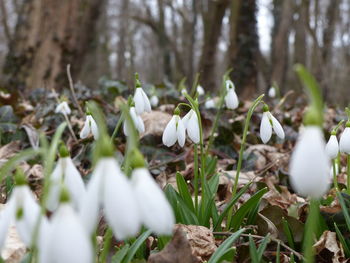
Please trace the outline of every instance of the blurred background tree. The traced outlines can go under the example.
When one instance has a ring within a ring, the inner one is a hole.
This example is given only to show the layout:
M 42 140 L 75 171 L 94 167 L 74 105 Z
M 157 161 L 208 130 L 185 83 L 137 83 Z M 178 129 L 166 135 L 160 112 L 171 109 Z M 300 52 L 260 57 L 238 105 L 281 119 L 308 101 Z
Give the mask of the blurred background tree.
M 330 103 L 347 104 L 350 97 L 348 86 L 350 75 L 350 1 L 344 0 L 151 0 L 0 0 L 0 65 L 3 69 L 0 78 L 0 86 L 9 90 L 13 89 L 26 91 L 41 87 L 54 87 L 58 89 L 67 87 L 66 64 L 72 64 L 72 72 L 74 80 L 80 80 L 91 89 L 97 87 L 98 81 L 102 76 L 132 84 L 133 72 L 138 71 L 143 81 L 156 84 L 164 83 L 176 85 L 184 76 L 190 84 L 196 73 L 201 73 L 200 84 L 208 91 L 216 93 L 220 84 L 220 75 L 231 66 L 234 70 L 231 76 L 241 97 L 251 98 L 254 93 L 264 92 L 275 82 L 283 92 L 290 90 L 300 91 L 301 87 L 294 74 L 292 66 L 296 63 L 305 64 L 315 75 L 319 82 L 326 98 Z

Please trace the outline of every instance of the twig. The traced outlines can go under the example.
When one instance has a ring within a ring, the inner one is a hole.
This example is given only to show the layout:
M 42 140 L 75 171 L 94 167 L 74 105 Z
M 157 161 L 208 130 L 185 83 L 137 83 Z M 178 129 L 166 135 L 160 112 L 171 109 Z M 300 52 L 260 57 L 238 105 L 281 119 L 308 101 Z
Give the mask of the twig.
M 68 117 L 66 114 L 63 114 L 68 126 L 68 128 L 70 132 L 72 135 L 73 139 L 77 142 L 78 142 L 78 140 L 72 128 L 72 126 Z M 52 91 L 57 102 L 58 103 L 60 103 L 58 96 L 54 88 L 52 88 Z
M 81 116 L 82 118 L 84 115 L 84 113 L 78 102 L 74 88 L 74 87 L 70 71 L 70 64 L 68 64 L 67 67 L 67 76 L 69 81 L 69 85 L 72 93 L 73 100 L 76 105 L 76 106 L 78 109 L 79 113 Z
M 291 90 L 289 91 L 288 91 L 280 101 L 275 107 L 273 110 L 274 111 L 275 111 L 281 107 L 285 102 L 288 97 L 294 93 L 295 92 Z
M 291 252 L 295 255 L 301 260 L 305 259 L 304 258 L 303 255 L 293 249 L 287 245 L 282 241 L 278 239 L 274 238 L 270 236 L 271 241 L 278 243 L 283 247 Z M 242 233 L 241 236 L 245 237 L 249 237 L 250 236 L 254 238 L 259 239 L 261 240 L 265 238 L 264 236 L 255 235 L 251 234 L 246 234 Z M 230 236 L 234 233 L 231 232 L 213 232 L 213 235 Z

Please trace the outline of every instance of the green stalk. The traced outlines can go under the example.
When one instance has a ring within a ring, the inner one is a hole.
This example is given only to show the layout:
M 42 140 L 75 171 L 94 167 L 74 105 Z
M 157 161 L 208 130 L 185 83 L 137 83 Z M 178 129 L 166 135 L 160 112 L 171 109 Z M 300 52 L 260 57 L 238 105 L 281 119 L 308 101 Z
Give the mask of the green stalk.
M 303 245 L 304 262 L 311 263 L 315 262 L 314 261 L 314 251 L 313 246 L 315 234 L 317 230 L 319 224 L 319 220 L 318 216 L 319 212 L 319 205 L 317 200 L 311 199 L 310 202 L 309 214 L 307 220 L 305 228 L 305 233 Z
M 347 192 L 350 193 L 350 154 L 347 154 Z
M 239 156 L 236 173 L 235 180 L 232 191 L 232 196 L 233 198 L 236 194 L 238 186 L 238 182 L 243 160 L 243 155 L 245 147 L 246 139 L 248 132 L 250 121 L 253 113 L 255 109 L 261 101 L 264 96 L 264 94 L 262 94 L 254 101 L 252 105 L 249 109 L 245 123 L 244 129 L 243 132 L 243 136 L 239 154 Z M 227 223 L 227 227 L 228 229 L 231 224 L 231 220 L 233 212 L 233 206 L 229 211 L 228 216 Z
M 104 244 L 101 256 L 99 262 L 103 263 L 106 262 L 107 262 L 107 258 L 109 250 L 110 250 L 112 238 L 113 238 L 113 233 L 111 228 L 109 226 L 105 233 L 104 238 Z
M 336 190 L 337 191 L 339 191 L 338 180 L 337 180 L 336 165 L 336 160 L 334 159 L 332 160 L 333 174 L 333 183 Z
M 116 125 L 111 137 L 111 141 L 113 142 L 118 132 L 118 131 L 122 124 L 123 120 L 122 115 L 121 115 Z
M 199 190 L 198 173 L 198 145 L 196 144 L 194 144 L 194 187 L 195 205 L 195 210 L 198 216 L 198 194 Z

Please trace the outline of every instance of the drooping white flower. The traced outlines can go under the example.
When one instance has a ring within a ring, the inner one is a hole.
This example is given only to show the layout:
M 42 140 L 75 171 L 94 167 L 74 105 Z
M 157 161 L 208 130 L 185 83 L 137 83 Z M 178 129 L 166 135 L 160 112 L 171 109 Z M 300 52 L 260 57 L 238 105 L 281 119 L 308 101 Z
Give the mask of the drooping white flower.
M 139 209 L 142 223 L 148 228 L 158 235 L 171 235 L 175 221 L 174 214 L 170 205 L 163 192 L 151 176 L 146 168 L 135 168 L 132 173 L 132 180 Z
M 59 262 L 72 263 L 83 262 L 90 263 L 94 262 L 93 255 L 93 249 L 89 233 L 84 228 L 81 220 L 69 203 L 65 202 L 60 204 L 57 210 L 53 215 L 45 234 L 45 240 L 39 250 L 39 262 L 44 263 L 54 263 Z
M 33 239 L 33 234 L 36 228 L 40 213 L 40 208 L 35 199 L 33 194 L 27 185 L 19 185 L 14 188 L 10 198 L 5 207 L 0 213 L 0 251 L 3 246 L 9 228 L 11 224 L 15 223 L 18 232 L 21 239 L 27 247 L 31 247 Z M 40 226 L 46 224 L 46 219 L 43 215 Z M 40 232 L 41 227 L 39 227 L 39 238 L 40 240 L 41 230 Z
M 271 98 L 275 98 L 276 96 L 276 91 L 275 87 L 272 86 L 272 88 L 271 86 L 268 92 L 268 96 Z
M 97 125 L 95 121 L 91 115 L 89 113 L 86 117 L 86 119 L 83 127 L 80 133 L 80 138 L 84 139 L 85 138 L 89 136 L 91 134 L 93 135 L 95 140 L 97 140 L 99 135 L 99 133 Z
M 347 126 L 343 132 L 340 138 L 339 145 L 340 151 L 347 154 L 350 154 L 350 126 L 349 128 L 347 124 Z
M 63 101 L 57 105 L 55 111 L 55 113 L 60 113 L 65 115 L 69 115 L 71 112 L 71 110 L 67 102 L 65 101 Z
M 205 92 L 202 86 L 200 85 L 198 85 L 196 90 L 197 90 L 198 95 L 201 96 L 205 94 Z
M 135 107 L 130 107 L 130 115 L 132 120 L 134 124 L 136 129 L 137 129 L 139 133 L 143 133 L 145 130 L 145 128 L 144 123 L 142 119 L 136 112 Z M 124 121 L 123 126 L 124 135 L 129 136 L 130 132 L 129 125 L 128 127 L 127 121 Z
M 153 107 L 157 107 L 159 103 L 159 98 L 155 95 L 153 95 L 152 97 L 151 95 L 150 102 Z
M 182 120 L 188 135 L 191 140 L 195 143 L 199 143 L 200 139 L 200 134 L 199 123 L 198 118 L 196 113 L 192 108 L 183 118 Z
M 226 107 L 229 109 L 235 109 L 238 107 L 239 103 L 238 98 L 235 92 L 235 87 L 232 81 L 230 80 L 226 80 L 226 88 L 227 92 L 225 98 Z
M 312 198 L 319 198 L 325 194 L 329 187 L 329 158 L 325 151 L 325 143 L 321 129 L 317 126 L 306 126 L 299 138 L 291 157 L 290 168 L 289 170 L 290 174 L 290 179 L 293 187 L 296 192 L 303 196 L 308 196 Z
M 336 135 L 331 135 L 328 142 L 327 142 L 325 150 L 329 157 L 332 159 L 336 158 L 339 152 L 339 146 L 338 141 Z
M 117 162 L 113 157 L 104 157 L 99 160 L 89 182 L 80 213 L 83 223 L 89 233 L 92 233 L 96 227 L 99 217 L 99 211 L 103 208 L 106 220 L 111 227 L 117 239 L 124 239 L 136 235 L 140 227 L 140 218 L 138 210 L 138 207 L 130 181 L 127 178 L 121 171 Z
M 69 193 L 74 205 L 74 208 L 78 210 L 81 206 L 82 200 L 86 192 L 85 186 L 81 176 L 79 172 L 73 162 L 70 156 L 66 156 L 58 159 L 56 166 L 51 175 L 50 180 L 50 185 L 48 197 L 46 205 L 48 210 L 53 211 L 58 207 L 61 188 L 63 183 L 65 185 Z
M 182 120 L 178 114 L 175 114 L 171 119 L 167 125 L 163 133 L 162 140 L 164 145 L 170 147 L 176 143 L 177 140 L 179 144 L 182 148 L 184 146 L 186 137 L 186 132 L 185 127 Z
M 205 103 L 205 108 L 207 109 L 211 109 L 216 108 L 216 105 L 214 99 L 208 99 Z
M 183 96 L 188 93 L 186 89 L 187 88 L 182 88 L 181 91 L 181 93 Z
M 137 87 L 135 91 L 134 97 L 133 99 L 135 103 L 135 109 L 137 114 L 141 114 L 144 112 L 151 112 L 151 106 L 148 98 L 146 94 L 141 87 Z
M 272 135 L 272 130 L 274 130 L 276 134 L 279 138 L 284 139 L 285 136 L 284 131 L 281 125 L 277 119 L 268 111 L 265 111 L 263 114 L 261 123 L 260 128 L 260 136 L 263 142 L 263 143 L 267 143 L 270 139 Z

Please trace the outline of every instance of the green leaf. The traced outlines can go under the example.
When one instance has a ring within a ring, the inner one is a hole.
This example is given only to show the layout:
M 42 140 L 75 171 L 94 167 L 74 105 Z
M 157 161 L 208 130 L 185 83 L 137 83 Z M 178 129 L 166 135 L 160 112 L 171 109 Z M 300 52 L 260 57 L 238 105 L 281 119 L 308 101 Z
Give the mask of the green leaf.
M 267 245 L 270 241 L 270 234 L 268 234 L 263 240 L 260 245 L 257 252 L 258 252 L 259 263 L 261 261 L 263 254 L 266 249 Z
M 340 242 L 341 242 L 343 248 L 344 248 L 345 255 L 348 259 L 350 256 L 350 249 L 348 244 L 346 240 L 339 229 L 336 223 L 334 223 L 334 226 L 338 237 Z
M 217 162 L 217 158 L 216 156 L 212 158 L 210 158 L 208 156 L 207 160 L 209 159 L 209 161 L 206 166 L 205 172 L 205 176 L 208 176 L 214 174 L 216 167 Z
M 197 217 L 185 204 L 182 199 L 179 198 L 177 201 L 177 206 L 176 206 L 180 216 L 180 221 L 178 222 L 184 224 L 188 225 L 192 224 L 194 225 L 198 225 L 200 224 Z
M 177 186 L 179 190 L 179 193 L 182 198 L 184 202 L 191 211 L 195 212 L 193 201 L 190 193 L 188 189 L 188 186 L 185 180 L 181 174 L 182 173 L 177 172 L 176 174 L 176 178 Z
M 114 256 L 112 258 L 112 263 L 118 263 L 122 262 L 123 258 L 125 257 L 129 250 L 130 246 L 131 245 L 127 244 L 123 246 L 120 250 L 116 252 Z
M 124 263 L 128 263 L 131 262 L 134 257 L 134 256 L 139 248 L 140 248 L 143 243 L 149 236 L 152 232 L 151 230 L 147 230 L 139 236 L 136 240 L 130 247 L 126 256 L 122 262 Z
M 231 220 L 230 225 L 233 229 L 233 231 L 235 231 L 239 229 L 246 215 L 259 203 L 261 198 L 268 190 L 266 187 L 256 193 L 246 202 L 242 205 L 234 215 Z
M 259 257 L 257 249 L 254 241 L 251 235 L 249 235 L 249 249 L 251 261 L 254 263 L 259 263 L 260 261 L 259 262 Z
M 234 233 L 221 244 L 210 258 L 208 262 L 209 263 L 219 263 L 221 259 L 228 251 L 231 247 L 234 242 L 245 230 L 244 228 Z
M 291 231 L 291 229 L 288 222 L 285 218 L 282 218 L 283 229 L 284 233 L 286 236 L 288 243 L 289 246 L 293 249 L 295 249 L 295 246 L 294 237 Z
M 350 218 L 348 210 L 343 197 L 341 194 L 342 193 L 337 192 L 337 196 L 339 200 L 340 206 L 341 204 L 342 209 L 348 229 L 350 232 Z

